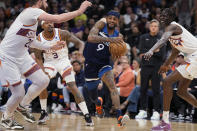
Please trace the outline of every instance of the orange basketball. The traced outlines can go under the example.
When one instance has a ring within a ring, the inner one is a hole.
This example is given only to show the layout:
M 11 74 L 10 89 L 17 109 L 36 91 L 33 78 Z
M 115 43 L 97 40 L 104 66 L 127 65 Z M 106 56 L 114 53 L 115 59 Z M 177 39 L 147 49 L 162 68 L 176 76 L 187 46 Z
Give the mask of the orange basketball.
M 127 47 L 125 42 L 124 42 L 120 44 L 112 43 L 109 44 L 109 50 L 113 59 L 116 59 L 121 57 L 122 56 L 126 55 L 127 51 Z

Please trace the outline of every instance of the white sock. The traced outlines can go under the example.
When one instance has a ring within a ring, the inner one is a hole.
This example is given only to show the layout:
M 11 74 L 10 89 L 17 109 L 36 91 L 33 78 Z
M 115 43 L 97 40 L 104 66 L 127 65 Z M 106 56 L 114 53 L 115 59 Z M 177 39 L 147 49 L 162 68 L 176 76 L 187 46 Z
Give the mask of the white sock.
M 40 99 L 40 101 L 41 109 L 46 111 L 47 109 L 47 99 Z
M 83 113 L 83 115 L 89 114 L 85 101 L 82 102 L 78 104 L 78 105 L 81 110 Z
M 165 123 L 169 123 L 169 111 L 163 111 L 163 117 L 162 118 Z
M 3 114 L 5 119 L 7 119 L 12 116 L 12 113 L 8 112 L 4 112 Z

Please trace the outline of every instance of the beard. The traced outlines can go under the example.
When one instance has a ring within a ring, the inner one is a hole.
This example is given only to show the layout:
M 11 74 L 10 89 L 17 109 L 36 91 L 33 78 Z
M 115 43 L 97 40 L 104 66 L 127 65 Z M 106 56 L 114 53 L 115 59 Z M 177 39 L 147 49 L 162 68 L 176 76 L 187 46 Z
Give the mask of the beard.
M 107 25 L 107 26 L 110 30 L 114 30 L 116 26 L 117 25 L 111 26 L 110 26 L 108 22 Z

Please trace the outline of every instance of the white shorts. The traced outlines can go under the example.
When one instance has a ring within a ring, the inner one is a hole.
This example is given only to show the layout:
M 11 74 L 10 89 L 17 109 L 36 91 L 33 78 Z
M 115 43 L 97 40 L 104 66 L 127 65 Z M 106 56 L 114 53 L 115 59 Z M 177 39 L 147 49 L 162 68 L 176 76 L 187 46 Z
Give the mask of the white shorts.
M 69 60 L 67 59 L 62 59 L 58 60 L 54 60 L 52 61 L 47 62 L 49 61 L 44 62 L 45 73 L 46 71 L 49 75 L 51 79 L 52 78 L 56 76 L 57 72 L 60 73 L 60 74 L 64 80 L 68 83 L 69 82 L 75 82 L 75 77 L 73 69 L 71 64 Z
M 33 73 L 40 68 L 36 62 L 34 61 L 30 55 L 26 55 L 23 59 L 22 57 L 21 60 L 20 64 L 12 61 L 9 59 L 3 56 L 0 56 L 0 81 L 3 87 L 15 86 L 21 83 L 21 77 L 22 75 L 26 77 L 27 77 Z
M 197 78 L 197 52 L 195 52 L 191 54 L 186 57 L 186 59 L 188 62 L 188 64 L 182 65 L 180 65 L 177 69 L 178 72 L 185 78 L 192 80 L 195 78 Z

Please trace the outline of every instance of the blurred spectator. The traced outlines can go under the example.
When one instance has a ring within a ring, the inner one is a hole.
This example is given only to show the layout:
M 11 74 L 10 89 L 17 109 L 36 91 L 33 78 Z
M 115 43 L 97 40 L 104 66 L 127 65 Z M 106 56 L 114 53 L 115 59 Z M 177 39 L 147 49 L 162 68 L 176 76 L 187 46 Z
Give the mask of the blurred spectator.
M 161 36 L 157 33 L 159 33 L 159 22 L 156 20 L 152 20 L 150 23 L 150 28 L 149 26 L 150 32 L 141 36 L 140 41 L 140 54 L 142 59 L 141 68 L 141 80 L 140 99 L 140 111 L 138 115 L 137 114 L 136 119 L 143 119 L 147 117 L 147 110 L 146 112 L 147 106 L 147 91 L 149 86 L 149 82 L 150 78 L 152 82 L 153 100 L 153 107 L 155 111 L 154 111 L 152 116 L 151 119 L 158 120 L 160 119 L 160 114 L 159 116 L 160 108 L 160 76 L 158 73 L 158 71 L 164 59 L 165 53 L 165 47 L 162 48 L 155 53 L 154 54 L 152 58 L 148 61 L 143 58 L 143 53 L 147 52 L 160 38 Z
M 74 18 L 74 22 L 78 22 L 76 21 L 81 20 L 84 26 L 86 24 L 87 20 L 88 19 L 86 14 L 83 14 Z
M 129 60 L 126 56 L 122 56 L 120 59 L 120 63 L 122 67 L 123 70 L 121 75 L 120 75 L 118 83 L 116 85 L 118 89 L 119 87 L 120 97 L 120 101 L 122 102 L 126 100 L 126 98 L 127 98 L 134 87 L 135 85 L 135 79 L 133 71 L 131 69 L 129 64 L 130 64 Z
M 83 24 L 83 21 L 80 19 L 79 19 L 75 21 L 75 27 L 72 28 L 71 31 L 73 33 L 80 39 L 82 40 L 83 34 L 85 28 Z
M 3 38 L 5 36 L 6 30 L 5 26 L 4 21 L 0 21 L 0 38 Z
M 141 80 L 140 71 L 141 71 L 140 66 L 140 60 L 138 59 L 134 59 L 132 64 L 133 70 L 134 68 L 133 72 L 135 75 L 135 88 L 133 89 L 128 97 L 125 102 L 121 104 L 121 109 L 125 109 L 127 107 L 127 111 L 126 114 L 129 115 L 131 113 L 137 113 L 137 107 L 140 94 L 140 81 L 141 83 L 140 78 Z M 128 108 L 127 106 L 128 105 Z
M 177 9 L 176 11 L 178 16 L 179 21 L 179 25 L 180 24 L 184 26 L 189 27 L 191 26 L 191 22 L 192 16 L 194 12 L 194 0 L 177 0 L 177 3 L 176 8 L 177 6 L 176 10 Z
M 131 33 L 128 33 L 131 35 L 128 36 L 127 43 L 129 43 L 129 44 L 131 48 L 131 52 L 132 50 L 131 55 L 132 53 L 132 58 L 136 58 L 139 51 L 138 48 L 139 50 L 139 41 L 141 33 L 140 32 L 138 28 L 136 23 L 132 23 L 131 26 Z

